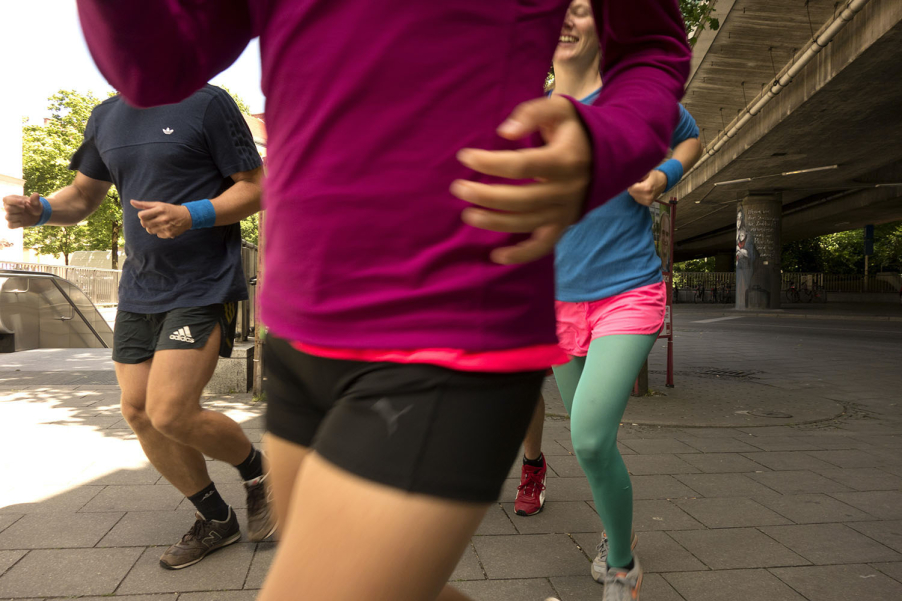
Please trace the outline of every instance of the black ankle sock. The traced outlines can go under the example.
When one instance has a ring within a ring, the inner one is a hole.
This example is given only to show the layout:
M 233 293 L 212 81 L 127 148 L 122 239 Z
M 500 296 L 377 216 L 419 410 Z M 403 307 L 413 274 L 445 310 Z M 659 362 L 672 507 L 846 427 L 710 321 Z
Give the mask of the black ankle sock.
M 540 453 L 539 457 L 535 459 L 528 459 L 524 454 L 523 461 L 523 465 L 528 465 L 532 467 L 542 467 L 544 464 L 543 454 Z
M 188 498 L 196 508 L 198 512 L 208 520 L 222 521 L 228 518 L 229 514 L 229 507 L 217 491 L 215 486 L 212 482 L 207 487 Z
M 241 478 L 245 481 L 249 481 L 264 475 L 262 460 L 262 453 L 259 452 L 252 446 L 251 450 L 247 458 L 240 464 L 235 466 L 240 473 Z

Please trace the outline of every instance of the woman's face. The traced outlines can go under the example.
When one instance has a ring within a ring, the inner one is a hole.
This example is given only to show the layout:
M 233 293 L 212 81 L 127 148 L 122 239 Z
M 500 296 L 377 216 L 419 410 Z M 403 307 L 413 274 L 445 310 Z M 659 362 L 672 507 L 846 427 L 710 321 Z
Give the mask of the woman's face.
M 599 51 L 599 44 L 595 24 L 594 15 L 589 0 L 573 0 L 568 9 L 554 56 L 554 62 L 577 60 L 586 61 L 594 59 Z

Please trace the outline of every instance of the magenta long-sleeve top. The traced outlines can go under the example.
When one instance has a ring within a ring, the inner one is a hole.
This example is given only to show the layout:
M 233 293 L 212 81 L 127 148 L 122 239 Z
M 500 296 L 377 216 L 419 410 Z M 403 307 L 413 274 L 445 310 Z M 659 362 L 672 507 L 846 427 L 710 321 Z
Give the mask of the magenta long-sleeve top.
M 464 224 L 459 216 L 466 204 L 447 191 L 454 178 L 494 181 L 463 167 L 454 156 L 460 148 L 510 149 L 532 144 L 503 141 L 494 130 L 519 103 L 539 96 L 570 0 L 77 0 L 87 43 L 102 73 L 131 104 L 143 107 L 181 101 L 231 64 L 254 36 L 260 37 L 268 139 L 268 178 L 265 185 L 265 280 L 261 300 L 264 321 L 274 334 L 307 344 L 338 348 L 389 349 L 453 348 L 478 353 L 555 343 L 553 263 L 551 257 L 524 265 L 502 266 L 489 261 L 490 250 L 522 240 L 522 236 L 483 231 Z M 676 0 L 594 0 L 602 52 L 604 89 L 594 106 L 575 105 L 591 139 L 594 171 L 585 210 L 597 206 L 638 180 L 666 154 L 691 57 Z

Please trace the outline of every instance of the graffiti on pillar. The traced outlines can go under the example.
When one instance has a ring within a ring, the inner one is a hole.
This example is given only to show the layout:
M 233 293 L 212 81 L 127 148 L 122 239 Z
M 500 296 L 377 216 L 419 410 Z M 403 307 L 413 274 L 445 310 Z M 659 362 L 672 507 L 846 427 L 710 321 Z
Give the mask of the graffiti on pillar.
M 765 266 L 776 264 L 779 259 L 780 249 L 775 238 L 775 232 L 779 231 L 779 217 L 774 215 L 770 209 L 757 209 L 745 208 L 745 214 L 746 226 L 754 240 L 760 264 Z
M 746 307 L 769 307 L 771 299 L 779 298 L 779 289 L 772 290 L 773 285 L 779 287 L 780 283 L 771 276 L 774 269 L 779 269 L 781 248 L 779 239 L 780 225 L 780 214 L 775 212 L 772 206 L 760 203 L 740 203 L 737 214 L 736 270 L 737 278 L 737 306 L 741 308 Z
M 746 306 L 744 295 L 749 288 L 754 272 L 755 263 L 757 259 L 756 243 L 754 233 L 750 230 L 744 205 L 740 203 L 737 212 L 736 259 L 736 280 L 737 304 L 743 308 Z

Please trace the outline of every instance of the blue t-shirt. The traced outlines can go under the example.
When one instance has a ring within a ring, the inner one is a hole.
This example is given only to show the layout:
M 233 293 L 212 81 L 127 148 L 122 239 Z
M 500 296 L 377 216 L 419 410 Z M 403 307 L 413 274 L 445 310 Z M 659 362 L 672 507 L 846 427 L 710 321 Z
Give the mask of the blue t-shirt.
M 123 265 L 119 291 L 120 310 L 138 313 L 159 313 L 182 307 L 197 307 L 248 299 L 247 286 L 242 268 L 240 226 L 236 224 L 187 231 L 174 239 L 162 239 L 145 231 L 130 200 L 154 201 L 175 204 L 216 197 L 233 185 L 232 174 L 256 169 L 261 163 L 251 132 L 233 99 L 221 88 L 208 85 L 180 103 L 145 109 L 132 108 L 117 95 L 94 108 L 87 124 L 83 143 L 73 156 L 70 167 L 91 178 L 116 183 L 122 203 L 126 258 Z
M 579 222 L 569 228 L 557 245 L 555 253 L 556 300 L 571 302 L 589 302 L 611 297 L 624 292 L 662 281 L 661 262 L 656 253 L 652 228 L 652 217 L 649 208 L 639 204 L 625 191 L 591 211 Z M 671 149 L 689 138 L 698 138 L 699 131 L 695 121 L 685 108 L 680 105 L 680 118 L 671 140 Z M 591 96 L 581 101 L 587 102 Z

